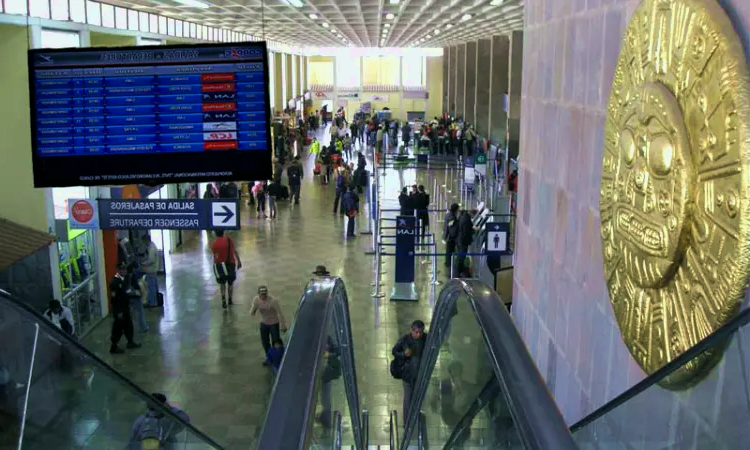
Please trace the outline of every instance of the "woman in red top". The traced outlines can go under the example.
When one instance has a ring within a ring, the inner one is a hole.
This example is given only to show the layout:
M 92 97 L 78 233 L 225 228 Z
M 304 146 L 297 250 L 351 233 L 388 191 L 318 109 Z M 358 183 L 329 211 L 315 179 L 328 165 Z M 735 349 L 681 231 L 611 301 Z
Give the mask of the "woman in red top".
M 215 230 L 216 239 L 212 245 L 212 252 L 214 260 L 214 271 L 216 279 L 220 286 L 221 295 L 223 308 L 227 309 L 227 296 L 228 298 L 228 304 L 232 305 L 233 284 L 236 279 L 236 270 L 242 267 L 239 254 L 233 241 L 230 236 L 224 236 L 224 230 Z

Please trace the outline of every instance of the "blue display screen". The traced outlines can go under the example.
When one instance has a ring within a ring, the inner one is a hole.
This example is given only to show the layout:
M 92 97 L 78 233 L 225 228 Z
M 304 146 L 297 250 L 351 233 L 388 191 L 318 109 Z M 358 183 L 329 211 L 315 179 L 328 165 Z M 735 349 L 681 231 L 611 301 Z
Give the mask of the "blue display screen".
M 32 135 L 35 187 L 48 187 L 142 183 L 171 183 L 181 181 L 257 180 L 271 178 L 272 163 L 267 50 L 263 41 L 235 45 L 219 44 L 180 46 L 35 50 L 29 52 Z

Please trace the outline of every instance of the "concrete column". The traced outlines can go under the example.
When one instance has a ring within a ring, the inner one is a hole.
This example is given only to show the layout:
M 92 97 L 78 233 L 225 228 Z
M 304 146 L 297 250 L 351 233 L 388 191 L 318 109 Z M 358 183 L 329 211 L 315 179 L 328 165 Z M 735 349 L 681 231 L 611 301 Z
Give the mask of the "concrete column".
M 450 115 L 455 116 L 456 114 L 456 101 L 457 83 L 456 85 L 457 71 L 456 69 L 457 65 L 457 61 L 458 47 L 453 45 L 450 49 L 450 62 L 449 85 L 450 86 L 448 110 Z
M 455 113 L 457 117 L 465 117 L 465 104 L 466 96 L 465 98 L 466 78 L 466 44 L 461 44 L 457 46 L 456 86 L 457 90 L 456 95 L 456 109 Z
M 508 35 L 492 36 L 491 51 L 490 102 L 489 109 L 490 136 L 493 142 L 504 143 L 507 126 L 507 114 L 504 109 L 503 101 L 504 95 L 508 93 L 509 73 L 509 47 L 510 41 Z
M 442 112 L 444 113 L 449 111 L 450 87 L 450 55 L 451 47 L 444 47 L 443 52 L 443 77 L 442 87 L 443 103 Z
M 508 131 L 510 141 L 516 144 L 510 146 L 511 150 L 508 155 L 513 158 L 517 158 L 518 154 L 514 150 L 518 148 L 517 144 L 520 139 L 521 100 L 522 80 L 523 42 L 523 31 L 514 31 L 510 35 L 509 72 L 509 86 L 508 90 L 509 94 Z
M 492 59 L 492 39 L 482 39 L 478 41 L 477 53 L 476 78 L 476 116 L 474 121 L 477 133 L 485 137 L 489 137 L 490 129 L 490 95 Z
M 288 102 L 293 96 L 293 79 L 292 60 L 293 56 L 289 54 L 285 54 L 284 57 L 286 61 L 285 71 L 286 95 L 284 99 L 284 108 L 288 107 Z
M 280 53 L 273 53 L 274 61 L 273 60 L 274 67 L 275 90 L 274 94 L 273 105 L 276 111 L 282 111 L 284 108 L 285 85 L 283 75 L 283 67 L 284 55 Z
M 476 96 L 477 74 L 477 41 L 466 43 L 465 90 L 465 113 L 464 111 L 465 120 L 472 124 L 476 124 Z

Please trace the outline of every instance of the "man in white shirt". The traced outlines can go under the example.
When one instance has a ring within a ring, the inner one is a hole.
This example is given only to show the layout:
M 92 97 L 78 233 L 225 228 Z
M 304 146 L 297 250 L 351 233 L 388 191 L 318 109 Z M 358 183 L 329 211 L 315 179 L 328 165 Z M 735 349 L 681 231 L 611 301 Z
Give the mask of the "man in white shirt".
M 44 317 L 54 324 L 56 326 L 72 336 L 75 335 L 73 314 L 71 310 L 67 307 L 62 305 L 60 301 L 52 299 L 49 303 L 49 308 L 44 312 Z
M 159 269 L 159 261 L 157 248 L 148 234 L 142 236 L 142 242 L 145 248 L 145 253 L 141 262 L 141 266 L 140 270 L 143 274 L 145 276 L 147 288 L 147 307 L 155 307 L 159 306 L 157 301 L 158 287 L 158 280 L 157 276 Z

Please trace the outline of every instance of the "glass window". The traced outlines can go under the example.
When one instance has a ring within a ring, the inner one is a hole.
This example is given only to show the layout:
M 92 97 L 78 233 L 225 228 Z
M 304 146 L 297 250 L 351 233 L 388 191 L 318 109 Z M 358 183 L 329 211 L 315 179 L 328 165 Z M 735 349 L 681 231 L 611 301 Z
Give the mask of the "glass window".
M 348 56 L 336 56 L 336 84 L 340 87 L 359 87 L 361 84 L 361 72 L 360 70 L 361 58 Z
M 54 20 L 61 20 L 65 21 L 69 20 L 68 7 L 68 1 L 53 1 L 51 3 L 51 18 Z
M 168 34 L 167 31 L 167 18 L 163 16 L 158 16 L 158 21 L 159 33 L 162 34 Z
M 80 186 L 78 187 L 52 188 L 54 210 L 55 218 L 58 219 L 68 219 L 68 208 L 67 199 L 74 199 L 89 198 L 89 189 Z
M 50 18 L 50 13 L 49 2 L 46 0 L 29 0 L 30 15 L 34 17 L 46 18 Z
M 6 13 L 12 14 L 16 14 L 27 15 L 27 0 L 4 0 Z
M 173 19 L 169 18 L 167 22 L 167 34 L 170 35 L 175 35 L 175 19 Z
M 88 1 L 87 0 L 86 5 L 87 23 L 92 25 L 99 26 L 101 25 L 101 10 L 100 8 L 101 4 L 96 2 Z
M 190 23 L 190 32 L 189 37 L 194 38 L 198 37 L 197 36 L 197 25 L 194 23 Z
M 128 10 L 128 29 L 136 31 L 139 30 L 139 15 L 137 11 L 132 10 Z
M 106 4 L 101 4 L 101 16 L 102 26 L 106 27 L 115 28 L 114 6 Z
M 382 86 L 393 85 L 398 85 L 400 80 L 399 65 L 399 56 L 373 56 L 363 58 L 363 71 L 364 77 L 363 84 L 368 85 L 378 85 Z
M 119 7 L 115 7 L 115 24 L 116 28 L 121 29 L 127 29 L 127 10 Z
M 143 46 L 160 45 L 162 44 L 162 41 L 158 39 L 142 38 L 141 39 L 139 45 Z
M 313 85 L 320 85 L 333 84 L 334 80 L 334 66 L 333 61 L 314 61 L 308 63 L 308 84 Z
M 176 25 L 176 36 L 181 37 L 183 37 L 183 22 L 180 20 L 176 20 L 175 27 Z
M 80 47 L 80 36 L 78 32 L 72 31 L 61 31 L 57 30 L 43 29 L 41 32 L 41 48 L 76 48 Z
M 70 20 L 75 22 L 82 23 L 86 23 L 85 10 L 85 5 L 84 0 L 69 0 L 69 6 Z
M 153 14 L 149 14 L 149 29 L 151 33 L 159 33 L 158 20 L 158 16 L 157 16 Z
M 424 86 L 424 79 L 426 58 L 424 56 L 412 55 L 402 57 L 402 78 L 403 86 Z
M 149 23 L 148 13 L 143 12 L 139 12 L 138 14 L 139 18 L 138 22 L 139 24 L 139 30 L 148 32 L 149 31 L 148 27 Z

